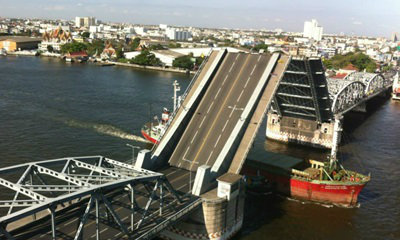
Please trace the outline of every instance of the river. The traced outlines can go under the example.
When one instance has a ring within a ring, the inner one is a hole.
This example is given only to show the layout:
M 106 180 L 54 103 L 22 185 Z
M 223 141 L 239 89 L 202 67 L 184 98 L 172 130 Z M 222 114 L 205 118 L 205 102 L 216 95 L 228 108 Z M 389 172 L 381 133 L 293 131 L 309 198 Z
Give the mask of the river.
M 140 70 L 121 67 L 102 67 L 91 64 L 65 63 L 57 59 L 30 57 L 0 57 L 0 167 L 26 162 L 71 156 L 94 155 L 102 155 L 122 161 L 128 160 L 131 156 L 131 149 L 125 145 L 129 143 L 145 148 L 150 146 L 140 141 L 140 127 L 155 115 L 160 113 L 163 107 L 172 108 L 173 81 L 178 80 L 183 91 L 188 85 L 191 77 L 184 74 Z M 369 113 L 352 115 L 346 121 L 344 141 L 339 154 L 346 168 L 353 169 L 365 174 L 371 173 L 372 179 L 360 195 L 360 207 L 348 209 L 301 202 L 274 195 L 248 197 L 244 227 L 234 239 L 400 239 L 400 187 L 396 184 L 400 184 L 400 129 L 398 124 L 400 117 L 400 104 L 389 100 L 374 103 Z M 327 155 L 326 151 L 292 145 L 287 145 L 265 140 L 265 125 L 260 130 L 250 154 L 256 155 L 269 151 L 302 158 L 312 158 L 318 160 L 325 160 Z

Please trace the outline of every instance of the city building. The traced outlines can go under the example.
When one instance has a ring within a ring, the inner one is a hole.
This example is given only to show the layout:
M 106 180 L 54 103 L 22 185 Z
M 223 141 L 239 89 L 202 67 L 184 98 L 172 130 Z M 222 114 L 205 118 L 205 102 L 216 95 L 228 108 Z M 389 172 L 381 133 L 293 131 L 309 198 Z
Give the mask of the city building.
M 399 41 L 398 34 L 399 33 L 396 32 L 392 33 L 391 40 L 393 42 L 395 42 Z
M 168 50 L 155 50 L 150 52 L 155 55 L 156 58 L 160 59 L 160 60 L 164 66 L 166 66 L 170 67 L 173 65 L 173 61 L 177 58 L 184 56 L 185 55 L 174 51 Z
M 61 50 L 61 46 L 67 43 L 72 42 L 72 37 L 70 32 L 66 31 L 65 31 L 60 27 L 50 32 L 44 32 L 42 36 L 43 40 L 42 41 L 39 45 L 39 50 L 43 52 L 49 51 L 48 50 L 50 45 L 53 50 L 53 51 L 58 52 Z
M 41 41 L 41 39 L 37 38 L 26 37 L 14 36 L 3 36 L 5 37 L 0 37 L 0 49 L 5 49 L 7 52 L 11 52 L 19 50 L 26 50 L 37 49 L 38 45 Z
M 89 28 L 91 26 L 97 25 L 96 24 L 96 19 L 93 17 L 76 17 L 75 20 L 75 27 L 80 28 L 80 27 L 84 27 Z
M 187 31 L 173 28 L 169 28 L 165 30 L 166 34 L 166 35 L 170 40 L 185 41 L 186 41 L 193 37 L 189 31 Z
M 304 24 L 304 28 L 303 35 L 304 37 L 313 39 L 317 41 L 322 41 L 323 27 L 319 26 L 317 20 L 313 19 L 310 21 L 306 21 Z

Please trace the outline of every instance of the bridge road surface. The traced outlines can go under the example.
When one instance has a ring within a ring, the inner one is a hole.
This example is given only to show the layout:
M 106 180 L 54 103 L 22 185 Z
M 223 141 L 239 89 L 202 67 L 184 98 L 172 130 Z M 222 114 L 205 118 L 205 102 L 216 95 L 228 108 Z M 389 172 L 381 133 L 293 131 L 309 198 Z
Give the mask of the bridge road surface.
M 57 239 L 63 239 L 70 240 L 74 239 L 75 234 L 80 222 L 80 218 L 85 210 L 87 204 L 83 204 L 82 209 L 77 211 L 74 209 L 61 215 L 56 215 L 56 219 Z M 36 223 L 25 231 L 14 236 L 16 240 L 34 239 L 45 240 L 51 240 L 52 238 L 51 224 L 49 218 L 47 221 Z M 183 193 L 189 192 L 189 171 L 172 167 L 170 167 L 161 171 L 176 190 Z M 131 193 L 127 192 L 114 198 L 112 204 L 114 210 L 119 216 L 121 220 L 129 229 L 130 225 L 130 202 L 129 197 Z M 126 234 L 125 236 L 118 226 L 114 224 L 110 224 L 104 221 L 100 221 L 99 227 L 100 231 L 100 239 L 127 239 Z M 82 239 L 96 239 L 95 209 L 93 209 L 90 216 L 84 227 Z M 135 199 L 140 207 L 143 207 L 146 203 L 148 199 L 140 196 L 137 192 Z M 159 208 L 159 200 L 154 200 L 151 205 L 155 210 Z M 150 228 L 154 227 L 155 223 L 154 221 L 154 225 L 143 224 L 143 232 Z M 104 212 L 104 208 L 102 204 L 100 204 L 100 217 Z M 194 180 L 194 174 L 192 174 L 192 183 Z M 170 213 L 172 214 L 174 210 L 170 209 Z M 170 194 L 165 190 L 164 190 L 165 194 Z M 167 212 L 166 208 L 163 212 Z M 139 213 L 136 217 L 140 217 Z M 140 189 L 144 191 L 144 188 Z M 0 239 L 2 239 L 1 234 Z
M 191 171 L 196 171 L 199 166 L 204 165 L 213 166 L 226 141 L 232 132 L 252 94 L 257 85 L 269 62 L 270 56 L 257 54 L 232 53 L 228 53 L 206 92 L 194 114 L 170 159 L 170 164 L 177 167 L 187 169 Z

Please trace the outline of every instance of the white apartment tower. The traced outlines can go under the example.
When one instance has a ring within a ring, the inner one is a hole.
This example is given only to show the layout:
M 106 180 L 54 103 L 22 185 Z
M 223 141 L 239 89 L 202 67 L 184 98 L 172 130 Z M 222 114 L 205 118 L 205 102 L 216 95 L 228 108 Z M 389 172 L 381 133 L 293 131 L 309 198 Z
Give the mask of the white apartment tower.
M 171 40 L 186 41 L 190 38 L 192 37 L 191 32 L 179 29 L 171 28 L 167 28 L 165 31 L 167 37 Z
M 75 20 L 75 26 L 79 28 L 81 27 L 85 27 L 90 28 L 88 27 L 92 26 L 96 25 L 96 19 L 93 17 L 76 17 Z
M 317 21 L 314 19 L 310 20 L 312 21 L 305 21 L 304 25 L 304 29 L 303 36 L 309 38 L 313 39 L 317 41 L 321 41 L 323 32 L 323 27 L 319 26 Z

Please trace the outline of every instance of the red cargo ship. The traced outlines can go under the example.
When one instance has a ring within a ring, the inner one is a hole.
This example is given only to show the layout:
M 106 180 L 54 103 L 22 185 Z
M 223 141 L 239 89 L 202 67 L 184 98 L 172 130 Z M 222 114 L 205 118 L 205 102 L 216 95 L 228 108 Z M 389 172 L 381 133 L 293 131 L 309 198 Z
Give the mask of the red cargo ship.
M 292 198 L 323 203 L 333 204 L 348 207 L 356 206 L 359 193 L 370 180 L 370 176 L 366 176 L 355 172 L 346 170 L 342 168 L 335 168 L 335 170 L 329 170 L 329 163 L 324 163 L 312 160 L 306 161 L 283 156 L 277 157 L 269 156 L 259 161 L 247 160 L 243 168 L 241 173 L 248 176 L 263 176 L 272 184 L 272 190 L 282 193 Z

